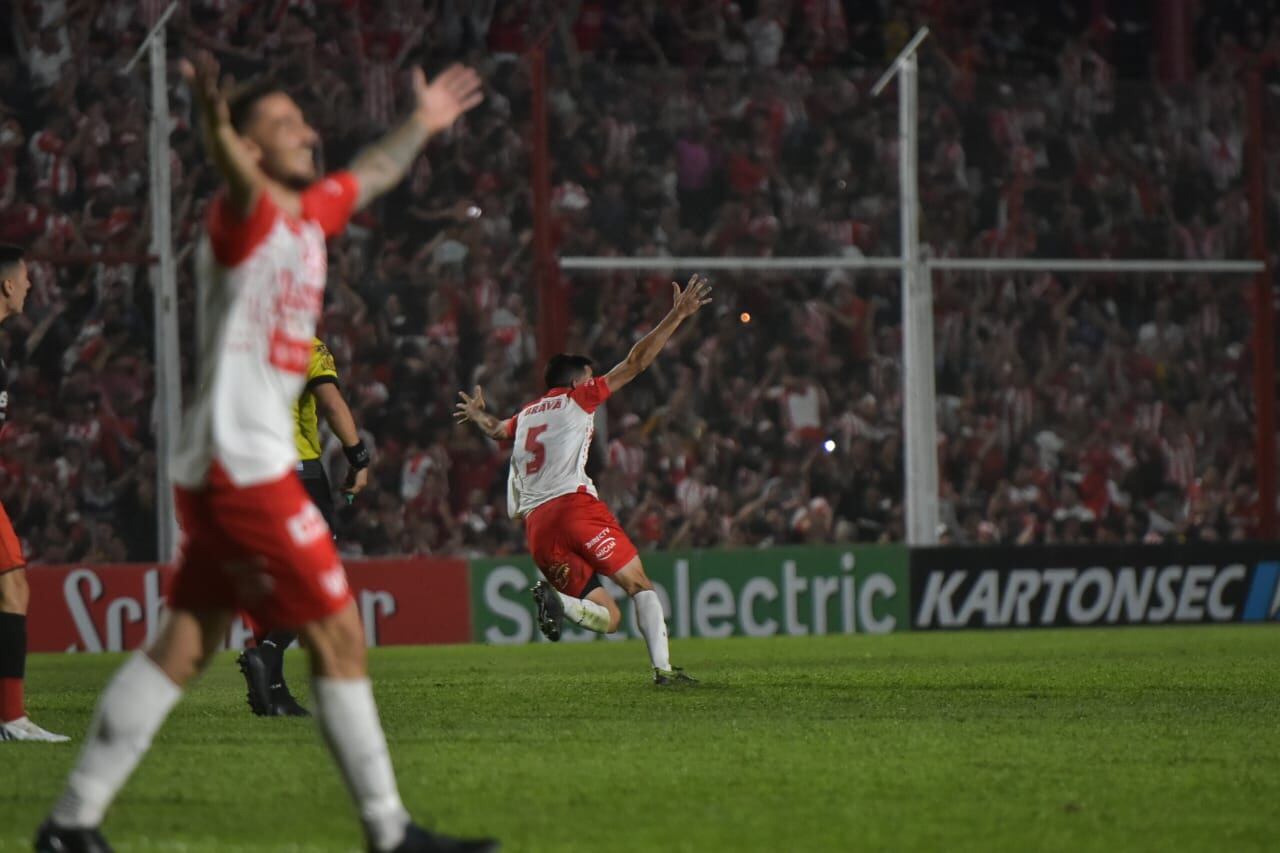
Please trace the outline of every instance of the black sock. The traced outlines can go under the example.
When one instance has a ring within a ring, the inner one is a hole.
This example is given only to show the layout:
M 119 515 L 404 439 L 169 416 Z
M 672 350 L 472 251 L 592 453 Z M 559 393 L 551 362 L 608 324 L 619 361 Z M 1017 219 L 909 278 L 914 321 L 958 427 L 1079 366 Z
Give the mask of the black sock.
M 283 654 L 285 650 L 297 637 L 296 633 L 285 631 L 271 631 L 266 636 L 259 647 L 268 667 L 269 682 L 272 687 L 284 686 L 283 663 Z
M 27 641 L 26 632 L 26 615 L 0 612 L 0 678 L 24 679 Z

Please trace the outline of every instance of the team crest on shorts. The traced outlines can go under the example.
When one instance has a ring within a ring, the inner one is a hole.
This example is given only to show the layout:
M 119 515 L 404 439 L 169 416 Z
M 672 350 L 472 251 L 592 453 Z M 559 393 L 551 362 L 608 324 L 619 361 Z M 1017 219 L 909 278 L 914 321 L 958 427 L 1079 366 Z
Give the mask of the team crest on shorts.
M 553 586 L 558 588 L 563 586 L 568 582 L 570 571 L 570 566 L 566 563 L 558 563 L 548 567 L 548 577 Z

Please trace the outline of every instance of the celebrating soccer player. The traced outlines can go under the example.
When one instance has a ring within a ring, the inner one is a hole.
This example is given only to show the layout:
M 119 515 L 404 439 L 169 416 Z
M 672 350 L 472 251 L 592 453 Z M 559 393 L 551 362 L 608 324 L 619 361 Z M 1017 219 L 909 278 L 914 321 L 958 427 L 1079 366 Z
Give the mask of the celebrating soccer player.
M 540 629 L 550 640 L 558 641 L 565 619 L 597 633 L 613 633 L 620 624 L 621 614 L 612 596 L 601 586 L 599 575 L 609 576 L 634 600 L 639 628 L 647 644 L 656 684 L 667 685 L 694 680 L 670 664 L 667 631 L 661 602 L 646 575 L 636 548 L 599 496 L 584 468 L 594 431 L 593 413 L 601 404 L 650 366 L 681 323 L 711 301 L 708 282 L 695 274 L 683 291 L 674 283 L 674 305 L 664 319 L 632 348 L 626 359 L 603 377 L 594 377 L 590 358 L 559 353 L 548 362 L 545 379 L 548 389 L 544 396 L 505 421 L 485 412 L 482 390 L 477 386 L 472 395 L 461 392 L 455 416 L 459 422 L 471 422 L 494 440 L 515 440 L 508 481 L 508 509 L 513 518 L 524 518 L 528 548 L 545 579 L 533 587 Z
M 26 616 L 30 591 L 25 576 L 25 560 L 20 543 L 4 508 L 0 505 L 0 741 L 66 742 L 69 737 L 49 732 L 28 719 L 24 703 L 24 682 L 26 651 Z M 22 250 L 17 246 L 0 245 L 0 322 L 22 312 L 30 283 Z M 8 408 L 7 369 L 0 359 L 0 428 L 5 423 Z
M 342 232 L 351 214 L 398 183 L 427 141 L 482 100 L 480 79 L 471 69 L 453 66 L 430 82 L 415 70 L 416 107 L 407 120 L 357 157 L 350 169 L 318 180 L 314 154 L 318 139 L 295 102 L 277 86 L 259 83 L 229 98 L 219 88 L 217 63 L 206 53 L 182 68 L 199 104 L 206 147 L 225 185 L 209 207 L 200 274 L 205 277 L 201 369 L 195 400 L 186 413 L 175 467 L 176 503 L 185 538 L 169 597 L 170 614 L 154 643 L 128 660 L 104 689 L 77 764 L 37 839 L 38 850 L 97 850 L 106 848 L 97 826 L 189 682 L 208 664 L 237 609 L 244 609 L 264 628 L 296 629 L 310 654 L 317 722 L 351 792 L 371 850 L 464 851 L 495 849 L 492 841 L 465 842 L 426 832 L 412 823 L 401 801 L 367 674 L 363 633 L 345 573 L 323 518 L 298 481 L 291 409 L 303 388 L 328 270 L 325 238 Z

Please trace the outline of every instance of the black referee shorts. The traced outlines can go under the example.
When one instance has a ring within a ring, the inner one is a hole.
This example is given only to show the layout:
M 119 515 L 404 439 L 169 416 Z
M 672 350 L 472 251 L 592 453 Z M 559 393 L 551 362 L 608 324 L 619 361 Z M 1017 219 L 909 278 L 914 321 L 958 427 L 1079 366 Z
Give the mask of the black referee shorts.
M 298 473 L 302 483 L 311 499 L 320 511 L 331 531 L 336 535 L 334 502 L 330 483 L 323 464 L 318 460 L 305 460 L 300 463 Z

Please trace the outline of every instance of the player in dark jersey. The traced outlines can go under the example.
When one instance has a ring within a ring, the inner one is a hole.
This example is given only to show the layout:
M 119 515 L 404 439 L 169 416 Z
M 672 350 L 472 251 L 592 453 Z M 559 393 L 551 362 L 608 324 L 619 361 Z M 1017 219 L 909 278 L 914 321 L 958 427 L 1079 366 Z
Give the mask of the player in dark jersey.
M 360 437 L 352 414 L 340 390 L 335 360 L 329 349 L 319 338 L 314 338 L 308 364 L 306 387 L 294 405 L 295 439 L 299 460 L 297 472 L 307 492 L 336 536 L 333 493 L 322 460 L 319 420 L 322 415 L 342 444 L 348 463 L 348 474 L 342 488 L 348 502 L 367 485 L 370 454 Z M 256 647 L 245 650 L 236 660 L 246 679 L 250 709 L 259 716 L 309 716 L 309 712 L 299 704 L 288 689 L 283 670 L 283 653 L 298 637 L 294 631 L 275 630 L 255 635 Z
M 49 732 L 32 722 L 27 716 L 24 704 L 24 686 L 26 647 L 26 615 L 29 599 L 29 590 L 25 575 L 25 560 L 20 543 L 4 508 L 0 505 L 0 741 L 66 742 L 69 737 Z M 0 322 L 22 312 L 30 285 L 22 250 L 16 246 L 0 245 Z M 0 360 L 0 428 L 6 420 L 8 403 L 7 370 Z

